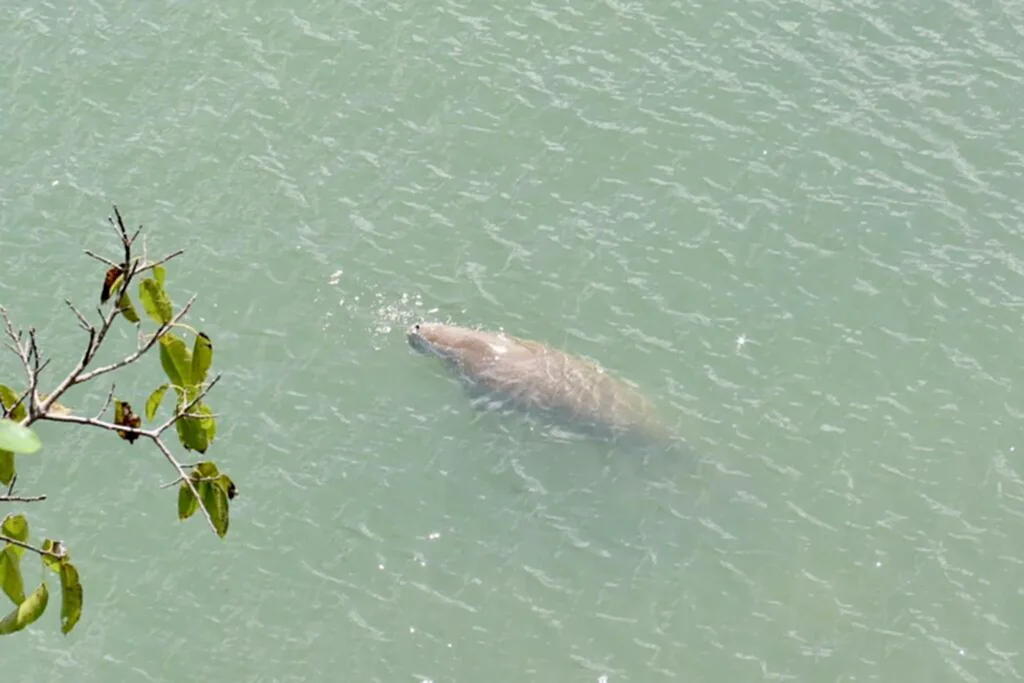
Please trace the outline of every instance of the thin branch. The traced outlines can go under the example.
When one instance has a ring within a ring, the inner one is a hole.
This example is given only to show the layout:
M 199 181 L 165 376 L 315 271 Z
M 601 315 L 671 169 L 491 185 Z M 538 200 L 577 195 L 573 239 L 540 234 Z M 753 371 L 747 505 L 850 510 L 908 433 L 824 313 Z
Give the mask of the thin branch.
M 96 419 L 72 415 L 61 415 L 49 413 L 40 416 L 40 419 L 49 421 L 88 425 L 110 431 L 117 431 L 135 434 L 149 438 L 157 447 L 178 473 L 179 477 L 178 481 L 184 480 L 195 497 L 199 507 L 213 530 L 217 530 L 211 516 L 194 485 L 185 472 L 185 466 L 179 463 L 161 439 L 160 433 L 182 416 L 178 415 L 157 430 L 147 430 L 118 425 Z M 216 382 L 220 378 L 219 374 L 199 396 L 197 400 L 203 396 Z
M 29 333 L 29 341 L 27 355 L 31 360 L 32 367 L 30 380 L 29 413 L 34 412 L 35 408 L 40 402 L 40 396 L 38 390 L 40 376 L 43 369 L 49 365 L 50 359 L 40 363 L 41 355 L 38 346 L 36 332 L 35 328 L 30 328 Z
M 13 324 L 6 309 L 0 307 L 0 312 L 4 320 L 6 332 L 11 341 L 11 348 L 21 361 L 26 374 L 27 379 L 31 380 L 32 374 L 32 366 L 29 354 L 29 349 L 22 339 L 23 335 L 21 331 L 15 331 Z
M 123 426 L 97 419 L 75 415 L 68 415 L 52 413 L 49 412 L 40 416 L 41 420 L 47 421 L 69 423 L 87 425 L 111 431 L 125 432 L 131 434 L 135 434 L 153 439 L 160 437 L 155 431 Z
M 137 275 L 154 268 L 163 265 L 169 261 L 185 253 L 185 249 L 179 249 L 174 252 L 153 263 L 148 263 L 145 255 L 141 258 L 142 266 L 137 269 L 136 274 Z M 108 258 L 97 254 L 89 250 L 84 250 L 85 254 L 110 267 L 121 268 L 121 264 L 117 264 Z M 132 241 L 138 236 L 138 232 L 133 236 Z
M 46 500 L 46 495 L 32 496 L 0 495 L 0 496 L 0 503 L 5 502 L 37 502 Z
M 196 299 L 194 294 L 185 305 L 168 324 L 160 327 L 153 335 L 146 344 L 121 360 L 77 376 L 72 384 L 80 384 L 91 380 L 98 376 L 108 373 L 133 362 L 143 355 L 187 313 Z
M 182 477 L 178 477 L 178 478 L 170 482 L 160 485 L 159 488 L 163 489 L 171 487 L 183 481 Z M 182 469 L 193 469 L 197 467 L 198 463 L 184 463 L 180 465 Z M 203 479 L 199 480 L 202 481 Z
M 3 317 L 7 334 L 11 338 L 12 342 L 20 348 L 21 336 L 20 334 L 15 332 L 13 326 L 6 308 L 0 305 L 0 314 Z
M 188 415 L 190 410 L 202 400 L 217 383 L 222 376 L 218 373 L 198 395 L 177 413 L 156 429 L 154 431 L 156 435 L 160 435 L 182 417 Z
M 17 409 L 24 401 L 29 395 L 29 390 L 24 391 L 12 407 L 8 407 L 4 406 L 3 417 L 7 417 L 14 413 Z M 0 405 L 4 402 L 0 399 Z
M 0 540 L 36 553 L 42 556 L 48 556 L 57 559 L 61 559 L 61 555 L 41 549 L 24 542 L 12 538 L 5 535 L 0 534 Z
M 185 253 L 185 249 L 180 249 L 153 263 L 144 266 L 137 271 L 141 273 L 159 266 L 161 266 L 167 262 Z
M 46 500 L 46 495 L 38 496 L 24 496 L 14 495 L 14 490 L 17 480 L 17 473 L 12 478 L 8 486 L 6 494 L 0 495 L 0 502 L 34 502 Z
M 87 332 L 92 328 L 92 326 L 80 311 L 67 299 L 65 299 L 65 302 L 76 316 L 78 319 L 83 330 Z
M 217 529 L 207 509 L 194 484 L 185 472 L 183 467 L 174 457 L 159 437 L 154 437 L 153 441 L 171 465 L 178 471 L 180 479 L 184 481 L 193 495 L 210 526 L 216 533 Z
M 223 415 L 220 413 L 215 413 L 211 412 L 207 413 L 193 413 L 190 412 L 186 413 L 180 413 L 181 416 L 196 419 L 216 419 L 221 417 Z
M 118 268 L 120 267 L 119 264 L 114 263 L 113 261 L 105 257 L 98 255 L 94 253 L 89 250 L 84 250 L 85 254 L 111 267 Z
M 40 368 L 40 353 L 38 347 L 36 332 L 35 328 L 31 328 L 29 331 L 29 354 L 33 362 L 34 369 L 37 375 Z
M 117 219 L 116 225 L 112 219 L 108 217 L 108 222 L 114 227 L 116 232 L 126 248 L 130 248 L 131 243 L 127 236 L 127 231 L 124 224 L 123 219 L 116 205 L 113 206 L 115 215 Z
M 97 420 L 101 419 L 103 415 L 112 402 L 116 384 L 112 383 L 110 391 L 104 404 L 102 408 L 99 412 L 96 417 Z
M 107 314 L 101 313 L 102 324 L 98 332 L 94 326 L 89 326 L 89 341 L 81 358 L 76 366 L 47 398 L 40 403 L 38 410 L 29 416 L 29 424 L 36 419 L 36 414 L 46 414 L 53 403 L 68 389 L 72 386 L 83 383 L 98 376 L 127 365 L 135 360 L 148 350 L 159 336 L 166 331 L 164 325 L 159 329 L 150 342 L 143 350 L 139 350 L 120 362 L 87 373 L 83 372 L 97 353 L 119 312 L 118 306 L 112 306 Z M 132 263 L 125 274 L 122 287 L 127 289 L 136 273 L 137 263 Z M 186 306 L 172 319 L 172 324 L 186 313 L 195 299 L 195 294 Z M 130 245 L 126 242 L 126 261 L 130 263 Z
M 21 330 L 16 331 L 6 309 L 0 307 L 0 314 L 3 318 L 6 332 L 11 341 L 8 345 L 21 361 L 26 377 L 28 388 L 26 393 L 29 399 L 29 415 L 33 414 L 39 400 L 37 388 L 39 375 L 45 367 L 49 364 L 49 360 L 41 362 L 34 328 L 30 328 L 28 342 L 24 341 L 24 336 Z M 18 401 L 18 405 L 23 402 L 24 397 Z

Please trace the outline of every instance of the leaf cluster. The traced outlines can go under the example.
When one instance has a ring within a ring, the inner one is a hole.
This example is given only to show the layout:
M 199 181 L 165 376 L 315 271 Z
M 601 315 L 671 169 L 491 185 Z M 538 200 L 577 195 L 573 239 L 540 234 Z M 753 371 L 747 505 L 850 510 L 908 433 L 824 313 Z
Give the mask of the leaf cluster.
M 167 486 L 178 484 L 178 519 L 184 521 L 200 510 L 218 536 L 225 537 L 229 526 L 229 503 L 237 494 L 236 484 L 211 461 L 181 465 L 161 437 L 173 425 L 181 448 L 205 455 L 217 438 L 217 420 L 205 397 L 220 377 L 208 378 L 213 362 L 213 342 L 207 333 L 193 329 L 182 321 L 196 297 L 177 310 L 165 287 L 168 275 L 164 264 L 184 252 L 179 251 L 154 263 L 132 252 L 141 228 L 130 236 L 115 205 L 116 222 L 111 219 L 124 253 L 119 263 L 87 251 L 87 255 L 107 264 L 100 293 L 99 326 L 92 324 L 68 301 L 89 339 L 77 366 L 48 394 L 39 392 L 39 377 L 50 361 L 41 361 L 34 330 L 30 330 L 27 342 L 21 331 L 15 331 L 5 311 L 0 308 L 10 341 L 9 345 L 25 366 L 26 387 L 20 394 L 6 384 L 0 384 L 0 481 L 7 489 L 7 495 L 0 494 L 0 502 L 34 502 L 46 498 L 13 495 L 20 457 L 37 453 L 44 446 L 31 425 L 40 420 L 94 427 L 114 432 L 129 447 L 141 438 L 151 441 L 175 470 L 177 478 Z M 31 594 L 25 595 L 20 561 L 26 549 L 40 555 L 44 566 L 59 576 L 61 588 L 61 632 L 68 634 L 81 617 L 84 592 L 77 571 L 63 542 L 46 538 L 39 548 L 28 543 L 28 522 L 22 514 L 9 514 L 0 525 L 0 587 L 16 607 L 0 623 L 0 635 L 18 632 L 38 619 L 45 610 L 50 596 L 45 578 Z M 80 415 L 56 401 L 67 389 L 123 368 L 139 360 L 155 346 L 158 350 L 159 362 L 166 379 L 142 401 L 143 415 L 137 414 L 129 397 L 115 396 L 116 386 L 111 386 L 107 401 L 96 418 Z M 136 351 L 111 365 L 89 369 L 113 322 L 120 316 L 136 329 L 139 341 Z M 157 327 L 151 332 L 145 332 L 131 289 L 137 279 L 137 298 L 146 316 Z M 171 415 L 159 422 L 157 416 L 169 390 L 175 398 Z M 105 421 L 102 416 L 113 405 L 113 421 Z
M 21 559 L 26 550 L 36 550 L 28 545 L 29 525 L 24 515 L 8 514 L 0 524 L 0 538 L 4 543 L 0 553 L 0 588 L 15 606 L 0 622 L 0 635 L 8 635 L 20 631 L 36 621 L 44 612 L 49 602 L 49 591 L 45 573 L 39 585 L 30 595 L 25 593 Z M 66 635 L 71 631 L 80 619 L 83 603 L 83 590 L 76 567 L 70 562 L 70 555 L 59 541 L 45 539 L 41 549 L 37 550 L 44 568 L 58 575 L 61 592 L 61 632 Z

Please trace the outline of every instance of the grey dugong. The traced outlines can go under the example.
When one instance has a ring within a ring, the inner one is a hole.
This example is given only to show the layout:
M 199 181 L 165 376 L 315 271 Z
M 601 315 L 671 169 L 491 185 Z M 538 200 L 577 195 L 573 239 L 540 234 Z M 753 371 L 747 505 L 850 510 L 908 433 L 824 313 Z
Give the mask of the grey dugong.
M 526 340 L 501 332 L 493 332 L 446 324 L 421 322 L 407 329 L 407 340 L 414 349 L 438 356 L 460 376 L 470 390 L 529 413 L 545 415 L 602 440 L 636 440 L 645 444 L 668 444 L 678 440 L 662 421 L 652 403 L 634 386 L 614 377 L 597 364 L 536 341 Z

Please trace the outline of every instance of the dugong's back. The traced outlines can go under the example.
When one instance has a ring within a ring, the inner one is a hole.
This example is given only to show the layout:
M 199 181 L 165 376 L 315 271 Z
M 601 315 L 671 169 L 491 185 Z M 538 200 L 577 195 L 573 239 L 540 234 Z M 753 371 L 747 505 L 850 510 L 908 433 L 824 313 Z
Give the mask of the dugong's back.
M 453 362 L 472 383 L 485 390 L 503 395 L 525 409 L 544 412 L 607 437 L 639 436 L 644 439 L 668 439 L 672 437 L 659 420 L 651 403 L 634 387 L 612 376 L 594 363 L 540 343 L 507 335 L 450 326 L 422 327 L 422 336 L 438 354 Z

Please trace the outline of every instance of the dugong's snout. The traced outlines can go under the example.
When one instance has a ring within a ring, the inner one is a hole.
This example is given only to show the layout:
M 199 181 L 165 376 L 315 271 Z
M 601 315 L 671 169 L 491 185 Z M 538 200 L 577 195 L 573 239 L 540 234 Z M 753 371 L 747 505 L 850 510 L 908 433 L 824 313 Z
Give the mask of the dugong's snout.
M 425 352 L 430 350 L 430 345 L 421 333 L 421 323 L 416 323 L 408 328 L 406 331 L 406 337 L 409 345 L 418 351 Z

